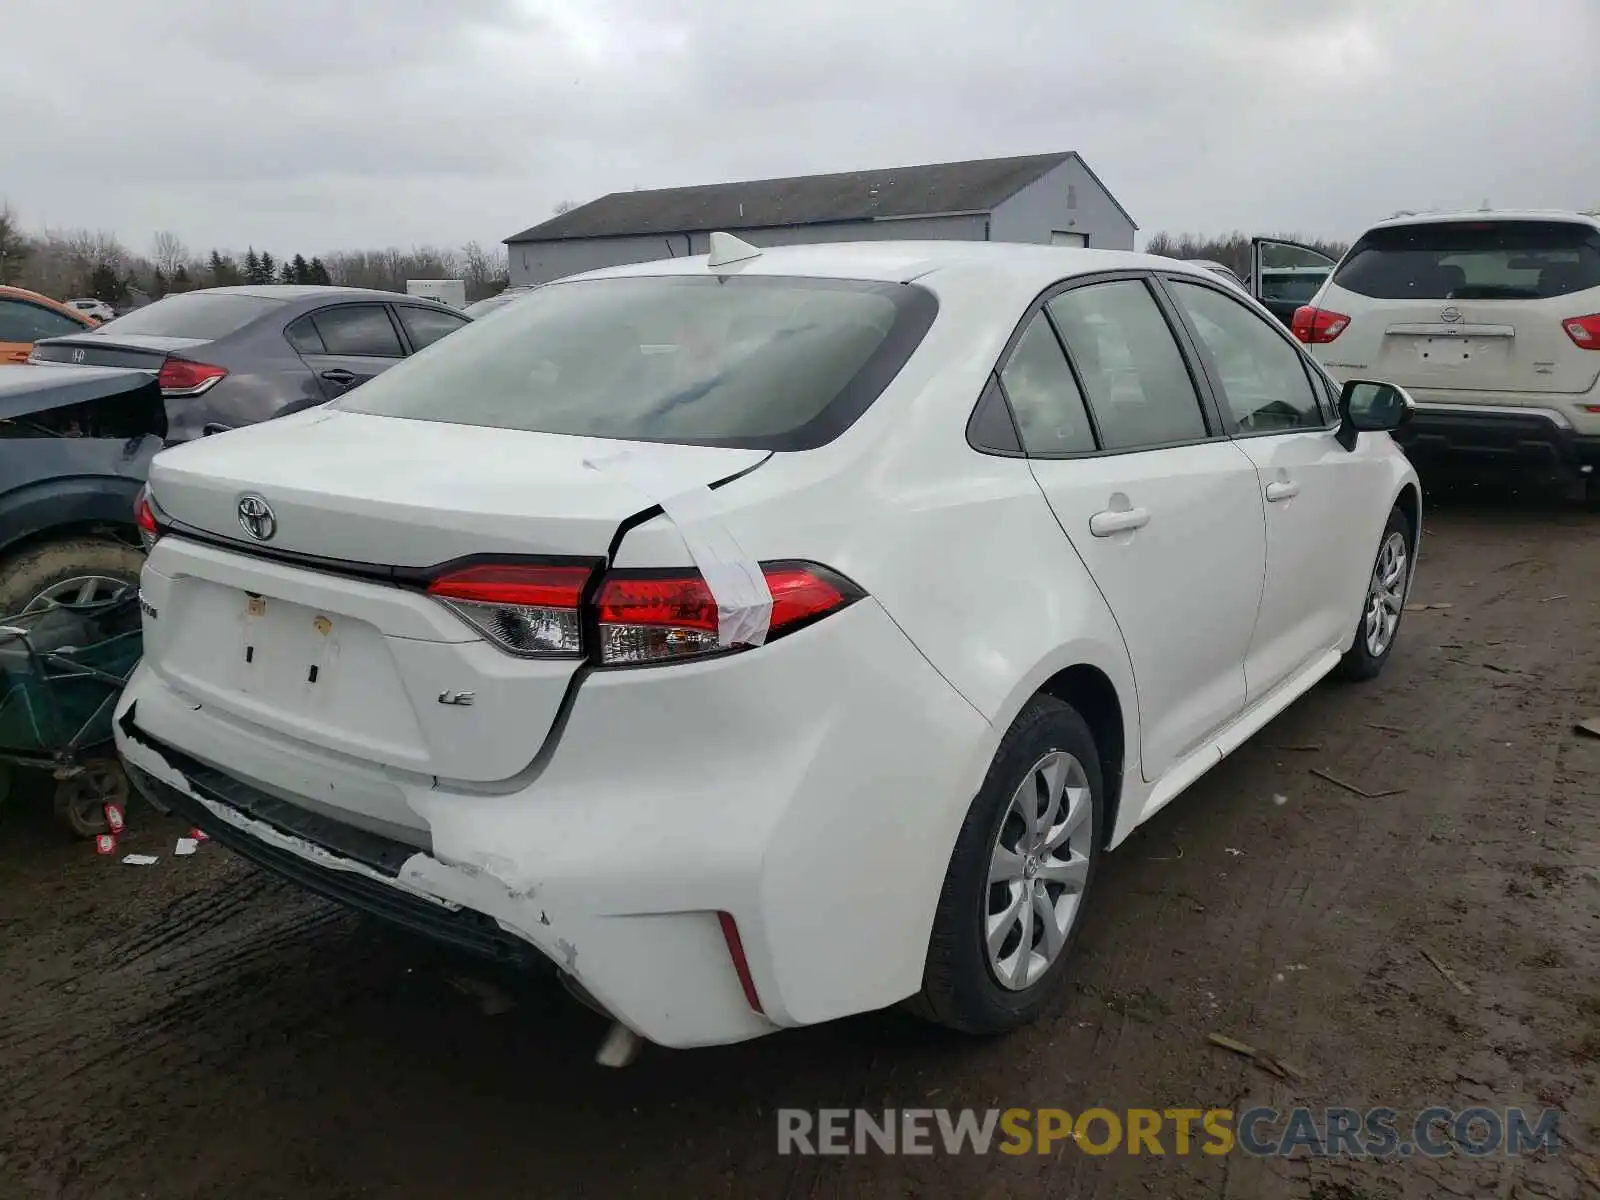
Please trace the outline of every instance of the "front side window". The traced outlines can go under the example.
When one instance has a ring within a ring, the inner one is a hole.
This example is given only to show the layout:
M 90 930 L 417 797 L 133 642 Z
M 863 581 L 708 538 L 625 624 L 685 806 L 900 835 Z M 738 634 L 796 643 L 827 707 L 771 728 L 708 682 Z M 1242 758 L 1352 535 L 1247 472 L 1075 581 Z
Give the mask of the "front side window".
M 402 357 L 404 352 L 397 332 L 384 306 L 376 304 L 350 304 L 321 310 L 311 316 L 327 354 L 357 357 Z
M 557 434 L 781 450 L 823 445 L 855 420 L 891 382 L 920 342 L 938 309 L 933 294 L 913 285 L 752 275 L 735 277 L 671 276 L 581 280 L 542 287 L 483 321 L 473 321 L 423 355 L 409 359 L 338 401 L 339 407 L 371 414 Z
M 1094 451 L 1096 445 L 1081 392 L 1073 378 L 1057 338 L 1043 312 L 1038 314 L 1029 323 L 1001 374 L 1001 382 L 1014 413 L 1024 447 L 1029 454 L 1049 454 Z
M 1061 333 L 1081 379 L 1105 449 L 1140 449 L 1202 439 L 1208 434 L 1197 393 L 1171 329 L 1146 285 L 1139 280 L 1121 280 L 1075 288 L 1057 295 L 1047 306 Z
M 1170 290 L 1190 320 L 1224 394 L 1225 408 L 1232 420 L 1233 431 L 1246 434 L 1323 427 L 1325 420 L 1298 351 L 1279 335 L 1272 325 L 1239 302 L 1212 289 L 1185 281 L 1169 280 Z

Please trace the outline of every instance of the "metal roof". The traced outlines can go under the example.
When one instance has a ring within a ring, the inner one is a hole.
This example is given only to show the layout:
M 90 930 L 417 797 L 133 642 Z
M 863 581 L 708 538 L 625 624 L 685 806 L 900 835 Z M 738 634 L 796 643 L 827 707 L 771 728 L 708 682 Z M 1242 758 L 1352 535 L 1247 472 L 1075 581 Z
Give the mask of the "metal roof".
M 508 244 L 626 236 L 646 236 L 946 215 L 985 214 L 1051 170 L 1078 156 L 1074 151 L 1046 154 L 641 191 L 615 192 L 571 210 L 505 239 Z

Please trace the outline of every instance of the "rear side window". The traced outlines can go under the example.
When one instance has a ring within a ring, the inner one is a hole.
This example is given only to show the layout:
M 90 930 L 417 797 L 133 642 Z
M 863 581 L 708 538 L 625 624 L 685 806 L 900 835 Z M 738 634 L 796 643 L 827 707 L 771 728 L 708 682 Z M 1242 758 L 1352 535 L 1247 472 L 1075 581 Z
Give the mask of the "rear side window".
M 377 304 L 351 304 L 325 309 L 312 314 L 312 319 L 327 354 L 358 357 L 402 357 L 404 353 L 396 330 L 385 307 Z
M 1203 439 L 1208 435 L 1199 398 L 1170 327 L 1144 282 L 1128 280 L 1079 287 L 1058 295 L 1047 304 L 1077 368 L 1106 450 L 1129 450 Z
M 1032 454 L 1087 452 L 1097 449 L 1081 392 L 1072 376 L 1058 340 L 1042 312 L 1029 323 L 1002 372 L 1000 381 L 1011 404 L 1025 449 Z
M 195 292 L 169 296 L 107 323 L 99 328 L 117 333 L 215 340 L 236 332 L 250 322 L 280 306 L 283 302 L 275 299 L 223 293 Z
M 291 323 L 285 330 L 285 337 L 296 352 L 302 354 L 319 354 L 327 352 L 311 316 L 305 316 Z
M 1371 230 L 1359 240 L 1333 279 L 1343 289 L 1373 298 L 1435 300 L 1462 299 L 1546 299 L 1600 287 L 1600 232 L 1588 225 L 1556 221 L 1481 221 L 1414 224 Z
M 466 318 L 438 310 L 413 306 L 398 306 L 397 311 L 415 351 L 420 350 L 469 323 Z
M 930 292 L 912 285 L 842 280 L 752 276 L 664 276 L 583 280 L 540 288 L 485 321 L 470 323 L 429 352 L 396 366 L 337 402 L 340 408 L 380 415 L 569 435 L 781 450 L 807 449 L 826 443 L 857 419 L 898 373 L 932 323 L 937 304 Z

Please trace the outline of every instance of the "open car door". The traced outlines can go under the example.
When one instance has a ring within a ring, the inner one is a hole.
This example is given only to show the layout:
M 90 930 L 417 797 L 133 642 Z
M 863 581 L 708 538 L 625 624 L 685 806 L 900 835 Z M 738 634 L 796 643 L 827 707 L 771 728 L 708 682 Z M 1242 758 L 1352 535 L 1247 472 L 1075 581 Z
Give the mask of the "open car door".
M 1295 310 L 1310 301 L 1337 264 L 1334 259 L 1312 247 L 1279 239 L 1256 237 L 1251 239 L 1251 262 L 1248 284 L 1251 294 L 1271 311 L 1286 326 L 1291 325 Z

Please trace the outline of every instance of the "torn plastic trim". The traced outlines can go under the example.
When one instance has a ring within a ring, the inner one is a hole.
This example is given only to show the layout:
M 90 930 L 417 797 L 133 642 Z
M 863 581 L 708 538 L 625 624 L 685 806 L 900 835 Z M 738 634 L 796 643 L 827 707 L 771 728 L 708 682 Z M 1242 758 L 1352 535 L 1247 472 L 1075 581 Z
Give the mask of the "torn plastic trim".
M 718 607 L 718 643 L 725 648 L 737 645 L 763 645 L 769 630 L 773 600 L 760 564 L 744 552 L 722 518 L 724 510 L 710 487 L 703 485 L 681 485 L 671 480 L 646 451 L 624 450 L 605 457 L 584 457 L 583 466 L 614 477 L 655 503 L 675 527 Z
M 136 768 L 201 806 L 216 819 L 270 846 L 293 853 L 325 869 L 364 876 L 384 886 L 394 887 L 444 908 L 454 910 L 463 906 L 408 883 L 403 865 L 399 875 L 391 876 L 358 861 L 330 851 L 308 840 L 285 833 L 267 822 L 248 816 L 225 802 L 210 798 L 194 787 L 187 776 L 170 762 L 163 749 L 141 734 L 133 719 L 136 706 L 131 706 L 118 723 L 122 731 L 149 756 L 133 763 Z M 415 851 L 411 857 L 427 857 Z
M 442 913 L 488 920 L 526 949 L 529 958 L 547 963 L 576 984 L 579 980 L 579 946 L 556 932 L 546 906 L 537 900 L 538 885 L 519 880 L 515 863 L 488 852 L 472 855 L 476 862 L 459 861 L 414 850 L 391 875 L 240 811 L 225 800 L 212 799 L 170 760 L 182 752 L 171 751 L 141 731 L 135 721 L 136 703 L 118 720 L 119 728 L 139 752 L 128 759 L 137 779 L 142 776 L 178 795 L 247 844 L 252 842 L 304 862 L 310 869 L 361 877 L 385 892 L 399 892 L 438 908 Z M 347 895 L 334 897 L 359 910 L 371 908 Z M 584 992 L 605 1016 L 616 1019 L 585 987 Z M 462 942 L 435 929 L 430 932 L 441 940 Z M 315 892 L 320 888 L 297 879 Z M 285 867 L 278 872 L 296 878 Z
M 592 656 L 584 659 L 570 677 L 550 726 L 537 752 L 522 770 L 502 780 L 482 782 L 434 776 L 434 788 L 460 794 L 478 796 L 510 795 L 524 790 L 538 779 L 553 756 L 575 707 L 578 693 L 585 680 L 599 667 Z M 626 535 L 634 529 L 666 514 L 661 506 L 653 503 L 621 521 L 608 546 L 604 567 L 608 569 L 614 566 Z M 714 491 L 749 475 L 771 460 L 774 455 L 770 452 L 755 463 L 705 485 L 708 490 Z M 591 578 L 583 593 L 581 605 L 584 612 L 593 612 L 595 598 L 604 580 L 605 570 L 598 570 Z M 593 643 L 593 630 L 585 629 L 586 637 Z

